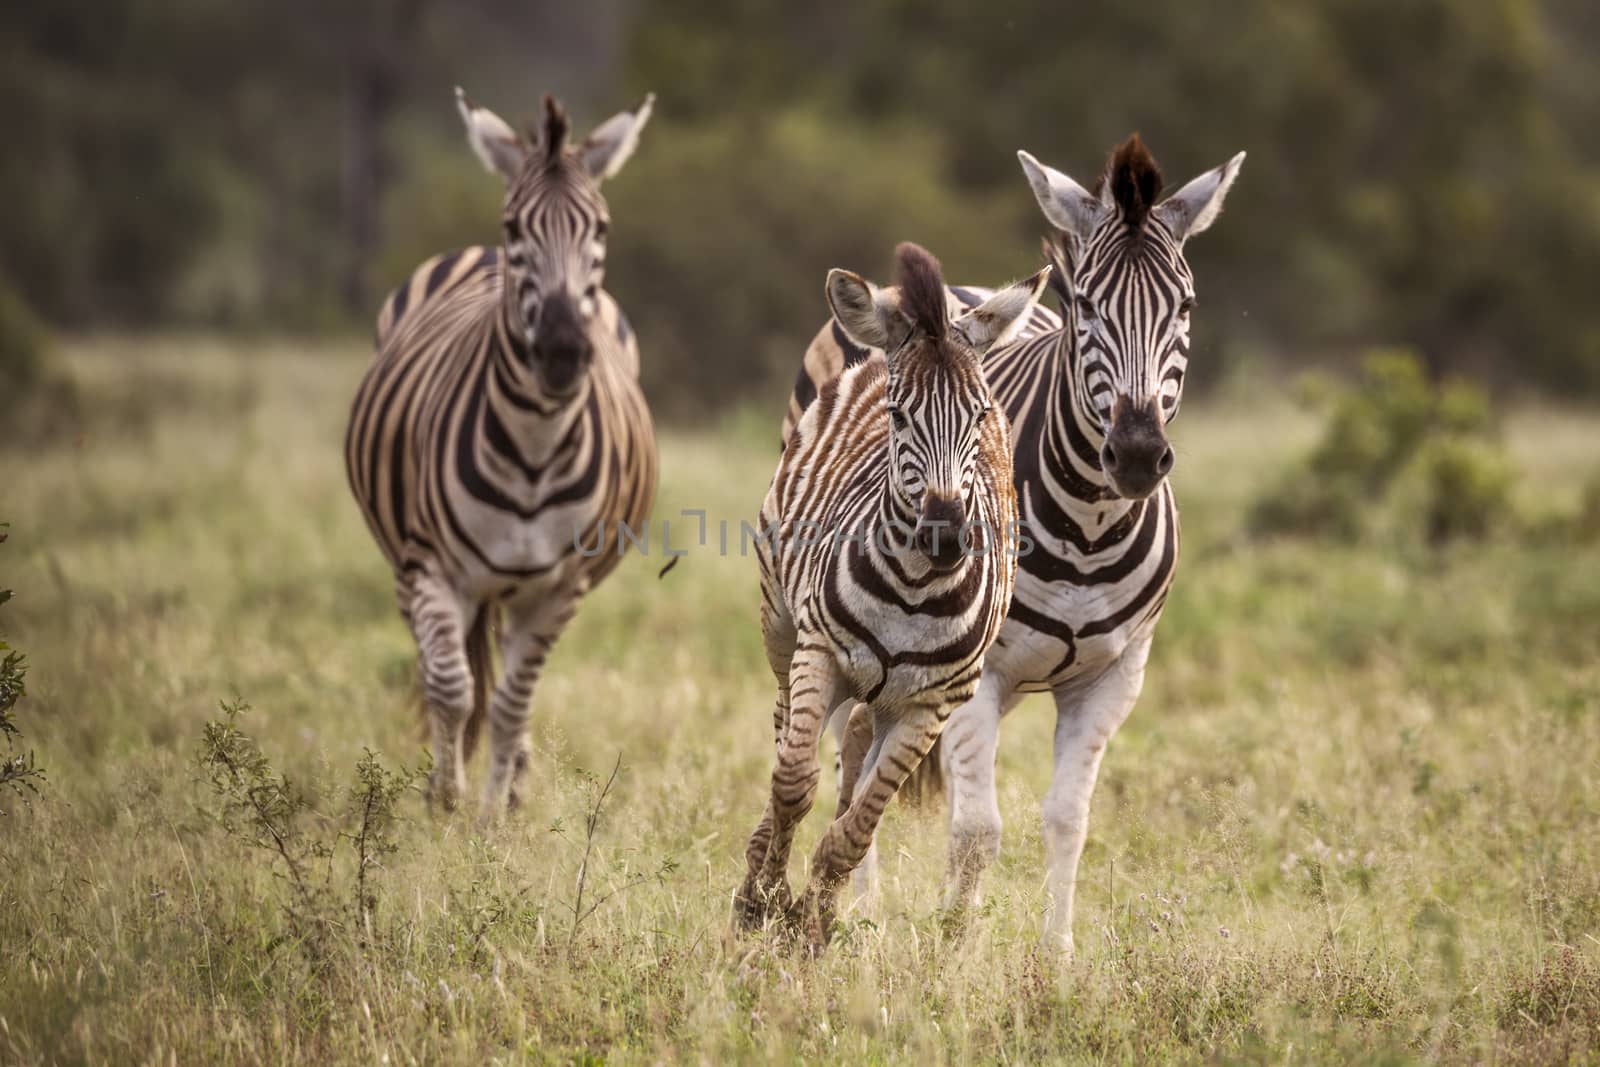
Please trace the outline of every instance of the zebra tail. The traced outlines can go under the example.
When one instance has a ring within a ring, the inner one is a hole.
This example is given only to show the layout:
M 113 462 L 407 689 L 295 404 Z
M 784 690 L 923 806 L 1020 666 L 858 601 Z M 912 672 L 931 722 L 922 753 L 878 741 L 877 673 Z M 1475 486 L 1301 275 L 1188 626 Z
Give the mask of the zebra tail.
M 476 746 L 487 712 L 488 702 L 493 689 L 493 662 L 491 636 L 491 628 L 498 628 L 498 606 L 485 604 L 478 612 L 466 639 L 466 650 L 469 667 L 473 677 L 473 706 L 465 727 L 463 739 L 463 761 L 470 760 Z
M 904 781 L 897 795 L 902 802 L 913 809 L 926 810 L 936 809 L 944 800 L 945 786 L 942 764 L 942 736 L 936 739 L 933 746 L 921 762 Z

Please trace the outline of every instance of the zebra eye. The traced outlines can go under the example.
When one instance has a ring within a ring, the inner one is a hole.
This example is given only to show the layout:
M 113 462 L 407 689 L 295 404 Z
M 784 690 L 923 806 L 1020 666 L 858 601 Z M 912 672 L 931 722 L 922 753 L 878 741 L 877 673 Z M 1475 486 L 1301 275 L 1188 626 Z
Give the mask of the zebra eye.
M 1081 294 L 1077 297 L 1076 304 L 1079 316 L 1085 320 L 1092 320 L 1097 318 L 1097 311 L 1094 304 L 1087 296 Z
M 902 409 L 894 405 L 889 405 L 888 410 L 893 425 L 897 430 L 904 431 L 908 426 L 908 420 Z
M 1178 314 L 1183 317 L 1188 317 L 1196 305 L 1197 301 L 1195 297 L 1191 295 L 1184 298 L 1180 304 L 1178 310 Z

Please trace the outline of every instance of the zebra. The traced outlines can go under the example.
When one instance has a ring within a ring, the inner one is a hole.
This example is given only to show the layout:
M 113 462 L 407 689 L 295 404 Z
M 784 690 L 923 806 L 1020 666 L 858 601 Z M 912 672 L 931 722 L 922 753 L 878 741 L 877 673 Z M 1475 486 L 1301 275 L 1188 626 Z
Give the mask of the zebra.
M 761 583 L 761 623 L 768 659 L 779 686 L 774 714 L 776 758 L 768 807 L 747 845 L 747 877 L 736 897 L 736 919 L 748 929 L 780 910 L 819 948 L 828 940 L 837 886 L 864 856 L 886 804 L 934 744 L 951 710 L 970 697 L 1009 601 L 1013 582 L 1015 510 L 1009 432 L 980 373 L 981 354 L 1006 337 L 1041 295 L 1050 268 L 1000 291 L 952 322 L 938 261 L 920 247 L 903 243 L 897 250 L 899 293 L 878 289 L 851 271 L 830 271 L 825 290 L 835 318 L 855 343 L 884 352 L 827 384 L 796 429 L 761 508 L 757 549 Z M 822 725 L 841 700 L 850 702 L 852 752 L 845 762 L 849 782 L 834 820 L 813 855 L 810 884 L 798 902 L 791 902 L 786 872 L 794 831 L 813 803 L 819 775 L 817 748 Z
M 1022 539 L 1014 597 L 973 699 L 954 714 L 935 755 L 926 761 L 916 778 L 948 778 L 950 843 L 945 908 L 957 920 L 978 901 L 980 875 L 999 853 L 1001 826 L 994 777 L 1000 719 L 1030 692 L 1050 691 L 1057 711 L 1052 782 L 1042 806 L 1047 895 L 1042 938 L 1045 948 L 1071 958 L 1074 886 L 1086 834 L 1090 801 L 1106 745 L 1137 701 L 1155 629 L 1175 571 L 1179 542 L 1178 513 L 1168 477 L 1175 459 L 1164 429 L 1178 411 L 1187 364 L 1190 316 L 1196 304 L 1193 276 L 1184 256 L 1185 241 L 1213 225 L 1246 153 L 1194 179 L 1163 201 L 1161 170 L 1136 133 L 1113 151 L 1093 192 L 1023 151 L 1017 155 L 1040 208 L 1060 235 L 1045 245 L 1062 316 L 1038 307 L 1013 341 L 988 350 L 983 373 L 1011 424 Z M 807 351 L 783 426 L 786 451 L 798 446 L 797 430 L 827 382 L 869 359 L 869 349 L 834 323 L 822 327 Z M 953 308 L 972 307 L 986 296 L 984 289 L 951 287 L 948 292 Z M 871 855 L 857 874 L 858 893 L 871 892 Z M 849 720 L 840 714 L 832 720 L 844 746 Z
M 439 255 L 423 263 L 385 302 L 377 322 L 376 355 L 355 396 L 346 437 L 347 476 L 369 526 L 394 575 L 400 613 L 415 637 L 433 760 L 428 796 L 445 810 L 453 810 L 466 789 L 465 766 L 486 717 L 490 728 L 489 763 L 481 810 L 487 819 L 517 804 L 529 760 L 528 707 L 546 658 L 581 597 L 618 564 L 617 524 L 640 527 L 654 500 L 658 458 L 650 414 L 638 385 L 638 345 L 617 303 L 601 288 L 609 218 L 598 184 L 616 174 L 634 151 L 655 99 L 608 119 L 581 142 L 570 143 L 567 113 L 551 96 L 527 138 L 456 89 L 457 102 L 473 151 L 506 182 L 502 243 Z M 494 683 L 490 633 L 498 629 L 503 676 Z M 586 543 L 580 531 L 601 531 Z

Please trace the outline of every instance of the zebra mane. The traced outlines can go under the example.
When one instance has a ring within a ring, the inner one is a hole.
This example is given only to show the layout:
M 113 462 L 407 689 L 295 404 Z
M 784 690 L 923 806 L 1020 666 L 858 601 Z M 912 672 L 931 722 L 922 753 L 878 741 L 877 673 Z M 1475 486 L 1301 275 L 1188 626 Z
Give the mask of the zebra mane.
M 1072 286 L 1075 274 L 1069 234 L 1057 233 L 1041 239 L 1042 254 L 1046 264 L 1052 268 L 1046 284 L 1049 290 L 1056 298 L 1064 318 L 1073 313 Z
M 1136 131 L 1114 150 L 1094 190 L 1095 194 L 1104 198 L 1103 191 L 1107 185 L 1124 222 L 1136 230 L 1141 229 L 1163 186 L 1163 176 L 1158 165 Z
M 544 152 L 546 166 L 553 164 L 561 158 L 570 130 L 570 124 L 564 106 L 550 94 L 543 97 L 544 116 L 541 122 L 530 124 L 529 134 L 531 142 Z
M 948 319 L 946 295 L 940 263 L 933 255 L 914 243 L 904 242 L 897 246 L 896 253 L 901 312 L 935 340 L 944 338 Z

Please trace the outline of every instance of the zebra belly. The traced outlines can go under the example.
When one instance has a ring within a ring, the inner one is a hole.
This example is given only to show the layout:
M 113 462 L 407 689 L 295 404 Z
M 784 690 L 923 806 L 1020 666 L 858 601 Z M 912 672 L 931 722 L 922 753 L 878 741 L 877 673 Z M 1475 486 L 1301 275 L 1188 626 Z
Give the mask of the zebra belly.
M 474 551 L 463 554 L 457 582 L 463 592 L 477 599 L 501 598 L 536 593 L 542 585 L 565 582 L 589 560 L 578 550 L 578 543 L 593 544 L 597 521 L 590 506 L 559 507 L 541 511 L 528 518 L 505 512 L 477 501 L 458 501 L 454 510 L 460 522 L 471 531 Z
M 1151 634 L 1159 618 L 1159 601 L 1149 613 L 1141 612 L 1120 625 L 1086 634 L 1082 631 L 1099 629 L 1098 621 L 1114 614 L 1119 605 L 1108 603 L 1103 590 L 1092 587 L 1050 588 L 1044 598 L 1027 597 L 1020 576 L 1014 602 L 1035 609 L 1027 614 L 1043 616 L 1053 622 L 1049 632 L 1020 617 L 1024 613 L 1012 610 L 986 660 L 986 670 L 997 670 L 1019 692 L 1050 691 L 1084 678 L 1094 677 L 1120 659 L 1129 646 Z

